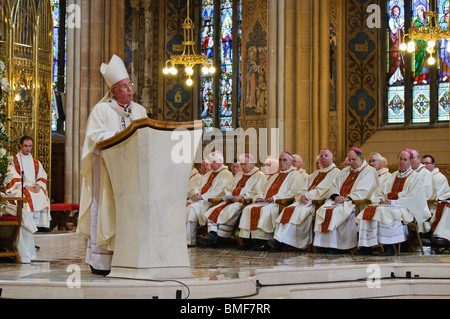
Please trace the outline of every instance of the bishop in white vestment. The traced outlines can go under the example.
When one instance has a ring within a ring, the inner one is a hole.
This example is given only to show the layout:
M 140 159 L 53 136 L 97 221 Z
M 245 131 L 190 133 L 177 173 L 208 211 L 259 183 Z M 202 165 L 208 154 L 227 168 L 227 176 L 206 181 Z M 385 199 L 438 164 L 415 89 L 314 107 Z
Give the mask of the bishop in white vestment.
M 8 196 L 19 197 L 25 196 L 28 200 L 24 205 L 23 209 L 32 213 L 36 227 L 49 228 L 51 219 L 50 210 L 50 202 L 47 193 L 47 175 L 40 162 L 30 154 L 33 142 L 32 138 L 28 136 L 23 136 L 20 141 L 21 150 L 13 157 L 13 164 L 8 167 L 8 175 L 7 179 L 11 180 L 6 187 L 6 193 Z M 22 182 L 23 175 L 23 184 Z
M 378 175 L 375 169 L 369 165 L 363 158 L 361 150 L 357 148 L 351 148 L 348 154 L 350 165 L 342 170 L 333 183 L 331 189 L 331 197 L 316 212 L 314 246 L 333 249 L 346 250 L 356 247 L 357 243 L 357 230 L 355 218 L 355 206 L 351 200 L 363 200 L 369 198 L 378 185 Z
M 406 229 L 403 225 L 415 220 L 419 225 L 431 216 L 423 187 L 423 181 L 419 174 L 409 165 L 413 154 L 410 150 L 403 150 L 398 157 L 398 162 L 399 170 L 394 174 L 383 184 L 378 187 L 371 197 L 371 201 L 373 205 L 368 206 L 356 217 L 359 224 L 359 247 L 373 247 L 379 245 L 390 245 L 385 248 L 385 254 L 389 255 L 393 254 L 393 249 L 391 245 L 402 242 L 406 240 L 407 233 Z M 370 250 L 364 252 L 371 254 Z
M 78 227 L 77 232 L 89 238 L 86 254 L 86 262 L 91 266 L 93 273 L 106 274 L 110 271 L 115 237 L 115 205 L 113 192 L 106 166 L 99 150 L 95 144 L 113 136 L 130 125 L 133 120 L 147 117 L 147 112 L 143 106 L 134 102 L 132 85 L 123 61 L 114 54 L 108 65 L 103 63 L 100 70 L 110 88 L 108 93 L 92 110 L 88 119 L 81 161 L 81 168 L 82 184 Z M 108 98 L 109 93 L 113 96 Z
M 256 160 L 252 154 L 245 154 L 240 157 L 240 163 L 242 170 L 233 179 L 231 187 L 225 194 L 224 201 L 206 211 L 205 216 L 208 220 L 208 230 L 209 234 L 207 237 L 200 239 L 200 243 L 204 246 L 215 246 L 221 238 L 228 238 L 232 236 L 232 231 L 239 219 L 243 206 L 242 200 L 252 200 L 256 195 L 261 193 L 266 181 L 266 175 L 261 172 L 259 168 L 255 167 Z
M 187 232 L 187 244 L 190 246 L 195 246 L 197 242 L 196 240 L 197 234 L 197 227 L 206 225 L 207 219 L 204 214 L 208 210 L 211 205 L 210 198 L 217 198 L 225 196 L 229 191 L 233 178 L 232 174 L 224 164 L 223 166 L 224 158 L 220 152 L 216 151 L 209 155 L 208 159 L 211 164 L 212 170 L 203 175 L 200 186 L 196 190 L 194 196 L 188 200 L 186 212 Z
M 431 231 L 434 238 L 443 239 L 446 246 L 450 246 L 450 188 L 448 188 L 446 192 L 441 195 L 438 199 L 437 208 L 430 221 L 431 225 Z
M 312 243 L 312 228 L 313 214 L 315 214 L 315 207 L 312 202 L 315 200 L 322 200 L 331 196 L 330 191 L 330 187 L 340 171 L 333 162 L 333 153 L 328 149 L 320 150 L 319 159 L 322 168 L 316 171 L 309 176 L 309 181 L 305 184 L 300 193 L 295 198 L 295 203 L 285 208 L 276 220 L 276 228 L 274 238 L 269 241 L 269 245 L 276 250 L 281 250 L 280 242 L 300 249 L 304 249 Z
M 192 170 L 190 177 L 189 184 L 189 188 L 187 196 L 187 199 L 189 199 L 194 195 L 196 190 L 200 185 L 202 178 L 202 176 L 197 169 L 193 167 Z
M 287 152 L 282 152 L 279 158 L 279 166 L 280 172 L 270 177 L 264 187 L 263 192 L 254 197 L 253 203 L 244 208 L 241 217 L 239 226 L 240 230 L 240 237 L 247 239 L 251 238 L 265 241 L 272 238 L 275 228 L 275 222 L 279 214 L 279 205 L 275 203 L 277 199 L 286 199 L 293 198 L 300 193 L 302 180 L 298 171 L 292 165 L 293 159 L 291 154 Z

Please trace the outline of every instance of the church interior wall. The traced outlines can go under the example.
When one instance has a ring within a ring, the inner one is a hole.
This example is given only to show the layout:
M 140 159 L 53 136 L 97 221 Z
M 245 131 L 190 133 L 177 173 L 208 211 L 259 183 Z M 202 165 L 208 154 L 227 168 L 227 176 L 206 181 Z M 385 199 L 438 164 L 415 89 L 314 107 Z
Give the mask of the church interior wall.
M 434 155 L 442 168 L 450 167 L 448 127 L 435 128 L 391 129 L 384 126 L 382 120 L 383 84 L 381 44 L 385 35 L 382 30 L 367 27 L 367 5 L 381 1 L 341 0 L 249 0 L 243 2 L 242 69 L 242 128 L 280 128 L 280 149 L 302 154 L 309 171 L 319 148 L 326 147 L 332 149 L 338 164 L 342 164 L 349 147 L 358 146 L 366 152 L 379 151 L 395 166 L 396 150 L 409 147 Z M 144 0 L 117 0 L 124 13 L 124 24 L 118 27 L 124 29 L 124 50 L 121 54 L 129 68 L 136 90 L 136 100 L 145 106 L 151 118 L 166 121 L 188 121 L 199 118 L 198 82 L 188 89 L 184 83 L 184 71 L 173 77 L 165 77 L 161 71 L 167 58 L 181 51 L 181 25 L 187 14 L 184 1 Z M 103 95 L 105 89 L 97 68 L 121 44 L 111 41 L 122 33 L 117 29 L 106 31 L 97 26 L 108 20 L 108 16 L 117 11 L 112 3 L 106 12 L 104 0 L 99 6 L 84 0 L 73 1 L 81 4 L 83 24 L 79 51 L 80 61 L 81 88 L 75 88 L 75 94 L 80 93 L 80 100 L 73 107 L 79 114 L 78 125 L 73 127 L 73 133 L 82 135 L 89 108 Z M 258 64 L 263 83 L 268 89 L 259 91 L 253 105 L 249 105 L 246 94 L 249 87 L 250 61 L 255 50 L 259 53 Z M 191 17 L 199 24 L 198 7 L 202 1 L 191 0 Z M 101 39 L 100 44 L 95 44 L 94 39 Z M 69 186 L 65 193 L 73 192 Z

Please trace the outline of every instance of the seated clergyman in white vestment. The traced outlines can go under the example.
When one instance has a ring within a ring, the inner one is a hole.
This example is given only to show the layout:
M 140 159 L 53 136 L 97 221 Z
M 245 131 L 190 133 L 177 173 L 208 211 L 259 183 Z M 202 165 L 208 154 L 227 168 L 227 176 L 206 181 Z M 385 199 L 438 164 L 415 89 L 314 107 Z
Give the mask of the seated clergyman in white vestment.
M 224 201 L 217 205 L 208 209 L 204 215 L 208 220 L 208 236 L 199 239 L 199 245 L 207 247 L 213 247 L 217 246 L 222 238 L 228 238 L 232 236 L 232 232 L 241 214 L 243 206 L 242 200 L 252 200 L 256 195 L 261 193 L 266 181 L 266 176 L 261 172 L 259 168 L 255 167 L 256 160 L 253 155 L 248 153 L 240 157 L 240 164 L 242 168 L 241 172 L 237 173 L 233 179 L 231 188 L 225 193 Z
M 398 166 L 399 170 L 395 173 L 384 183 L 379 186 L 376 191 L 372 194 L 371 201 L 373 205 L 367 207 L 356 217 L 359 224 L 359 240 L 358 244 L 359 248 L 358 254 L 372 254 L 372 248 L 383 244 L 384 250 L 384 255 L 392 255 L 394 250 L 392 245 L 406 240 L 407 232 L 407 228 L 403 225 L 415 220 L 418 224 L 422 223 L 431 216 L 427 203 L 423 186 L 423 181 L 419 174 L 413 170 L 410 163 L 413 156 L 412 151 L 408 149 L 400 152 L 398 156 Z
M 301 183 L 302 179 L 298 171 L 292 165 L 293 159 L 291 154 L 287 152 L 283 152 L 279 157 L 279 166 L 280 172 L 270 177 L 263 188 L 263 192 L 254 197 L 253 203 L 244 208 L 241 217 L 239 225 L 240 232 L 239 236 L 244 239 L 244 248 L 248 248 L 252 245 L 249 239 L 254 239 L 254 241 L 252 249 L 259 250 L 271 249 L 266 242 L 273 237 L 275 226 L 275 222 L 279 214 L 279 206 L 276 202 L 277 199 L 286 199 L 293 198 L 298 195 L 303 186 Z
M 13 157 L 13 165 L 10 165 L 7 172 L 13 176 L 7 178 L 11 180 L 6 187 L 6 194 L 10 196 L 21 197 L 23 191 L 23 196 L 27 198 L 27 201 L 24 205 L 24 210 L 31 211 L 36 227 L 49 228 L 51 219 L 50 210 L 50 202 L 47 193 L 47 175 L 40 162 L 35 158 L 31 154 L 33 143 L 33 139 L 29 136 L 23 136 L 20 140 L 20 144 L 21 150 Z M 23 175 L 23 184 L 22 182 Z
M 305 185 L 299 195 L 295 196 L 295 203 L 285 208 L 276 220 L 276 228 L 274 238 L 269 241 L 269 245 L 276 251 L 281 250 L 282 243 L 292 246 L 299 249 L 304 249 L 312 243 L 312 228 L 313 214 L 315 214 L 315 207 L 312 202 L 315 200 L 323 200 L 331 196 L 330 191 L 330 187 L 340 171 L 333 162 L 333 153 L 328 149 L 321 149 L 319 156 L 320 164 L 322 168 L 316 171 L 309 176 L 309 181 Z
M 30 263 L 31 261 L 36 259 L 36 250 L 34 238 L 33 234 L 38 231 L 37 227 L 36 227 L 32 212 L 28 210 L 22 209 L 22 220 L 19 235 L 15 242 L 15 245 L 18 251 L 20 257 L 21 263 Z M 0 218 L 3 215 L 8 215 L 17 216 L 17 206 L 8 201 L 0 206 Z M 10 226 L 2 226 L 0 229 L 0 238 L 9 237 L 15 229 Z M 2 193 L 0 196 L 5 197 L 7 196 Z
M 332 184 L 330 193 L 332 194 L 328 200 L 316 212 L 314 246 L 334 250 L 348 250 L 357 246 L 357 226 L 355 218 L 355 205 L 351 202 L 354 200 L 360 200 L 369 199 L 372 193 L 378 187 L 378 176 L 377 171 L 366 162 L 360 149 L 356 148 L 351 148 L 347 154 L 350 165 L 342 170 Z
M 197 230 L 198 226 L 203 226 L 207 224 L 207 219 L 204 214 L 211 207 L 211 202 L 207 201 L 211 198 L 215 198 L 224 197 L 229 191 L 233 178 L 232 174 L 224 164 L 224 158 L 222 152 L 217 151 L 210 154 L 208 157 L 212 170 L 203 175 L 200 186 L 196 190 L 194 195 L 188 200 L 186 209 L 187 235 L 187 242 L 188 246 L 195 246 L 197 242 Z
M 192 169 L 189 181 L 189 187 L 187 197 L 187 199 L 189 199 L 194 195 L 196 190 L 200 185 L 202 177 L 202 176 L 197 169 L 193 166 Z
M 133 102 L 133 87 L 123 61 L 114 54 L 108 64 L 102 64 L 100 70 L 110 89 L 107 94 L 92 110 L 88 118 L 81 162 L 81 170 L 82 184 L 78 227 L 77 232 L 85 236 L 88 240 L 86 255 L 86 261 L 91 267 L 92 273 L 104 275 L 110 273 L 116 227 L 115 222 L 115 208 L 113 192 L 106 166 L 96 145 L 97 143 L 113 136 L 127 127 L 135 120 L 147 117 L 147 112 L 142 105 Z
M 369 154 L 369 156 L 368 161 L 369 165 L 376 169 L 378 173 L 379 179 L 379 185 L 383 184 L 390 176 L 391 174 L 388 168 L 384 167 L 383 162 L 383 158 L 380 154 L 376 152 L 373 152 Z
M 450 188 L 447 188 L 447 191 L 441 195 L 438 199 L 437 206 L 436 210 L 431 219 L 431 230 L 434 242 L 440 246 L 450 247 Z

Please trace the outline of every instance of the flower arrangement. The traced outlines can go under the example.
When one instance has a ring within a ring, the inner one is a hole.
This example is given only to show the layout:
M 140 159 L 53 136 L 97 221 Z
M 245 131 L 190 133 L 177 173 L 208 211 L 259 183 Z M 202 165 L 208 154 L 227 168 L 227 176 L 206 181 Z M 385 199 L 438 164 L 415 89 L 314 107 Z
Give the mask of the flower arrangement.
M 10 121 L 10 120 L 4 112 L 5 108 L 4 105 L 11 89 L 6 79 L 6 68 L 3 57 L 0 57 L 0 186 L 3 186 L 3 184 L 8 182 L 6 179 L 9 165 L 12 164 L 13 156 L 9 155 L 12 151 L 12 147 L 17 139 L 9 137 L 5 128 L 4 124 Z

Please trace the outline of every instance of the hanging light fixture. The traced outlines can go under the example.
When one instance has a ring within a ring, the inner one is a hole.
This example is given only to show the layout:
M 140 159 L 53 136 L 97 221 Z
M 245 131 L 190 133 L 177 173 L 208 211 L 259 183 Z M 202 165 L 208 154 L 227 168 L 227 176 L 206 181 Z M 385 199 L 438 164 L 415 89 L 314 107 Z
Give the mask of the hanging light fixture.
M 404 51 L 408 51 L 410 53 L 414 53 L 416 44 L 415 40 L 427 41 L 427 48 L 426 50 L 429 55 L 427 62 L 428 62 L 428 65 L 433 65 L 437 62 L 434 56 L 436 45 L 438 44 L 439 40 L 450 39 L 450 30 L 442 30 L 437 22 L 436 22 L 438 15 L 434 10 L 429 12 L 423 12 L 424 16 L 429 23 L 424 25 L 420 27 L 414 27 L 409 29 L 407 33 L 403 35 L 403 41 L 400 46 L 400 50 Z M 450 40 L 446 49 L 450 53 Z M 407 38 L 409 38 L 409 42 L 407 44 L 405 40 Z
M 188 76 L 186 83 L 190 87 L 193 83 L 192 77 L 194 73 L 194 67 L 199 64 L 203 64 L 202 71 L 205 75 L 215 73 L 216 69 L 213 65 L 212 60 L 207 58 L 205 55 L 197 55 L 194 47 L 195 43 L 194 38 L 194 25 L 192 21 L 189 16 L 190 9 L 189 0 L 187 2 L 187 17 L 182 25 L 184 32 L 184 40 L 182 43 L 184 47 L 183 53 L 180 55 L 173 55 L 170 59 L 166 61 L 166 65 L 162 72 L 166 75 L 176 75 L 178 72 L 176 65 L 183 65 L 186 73 Z

